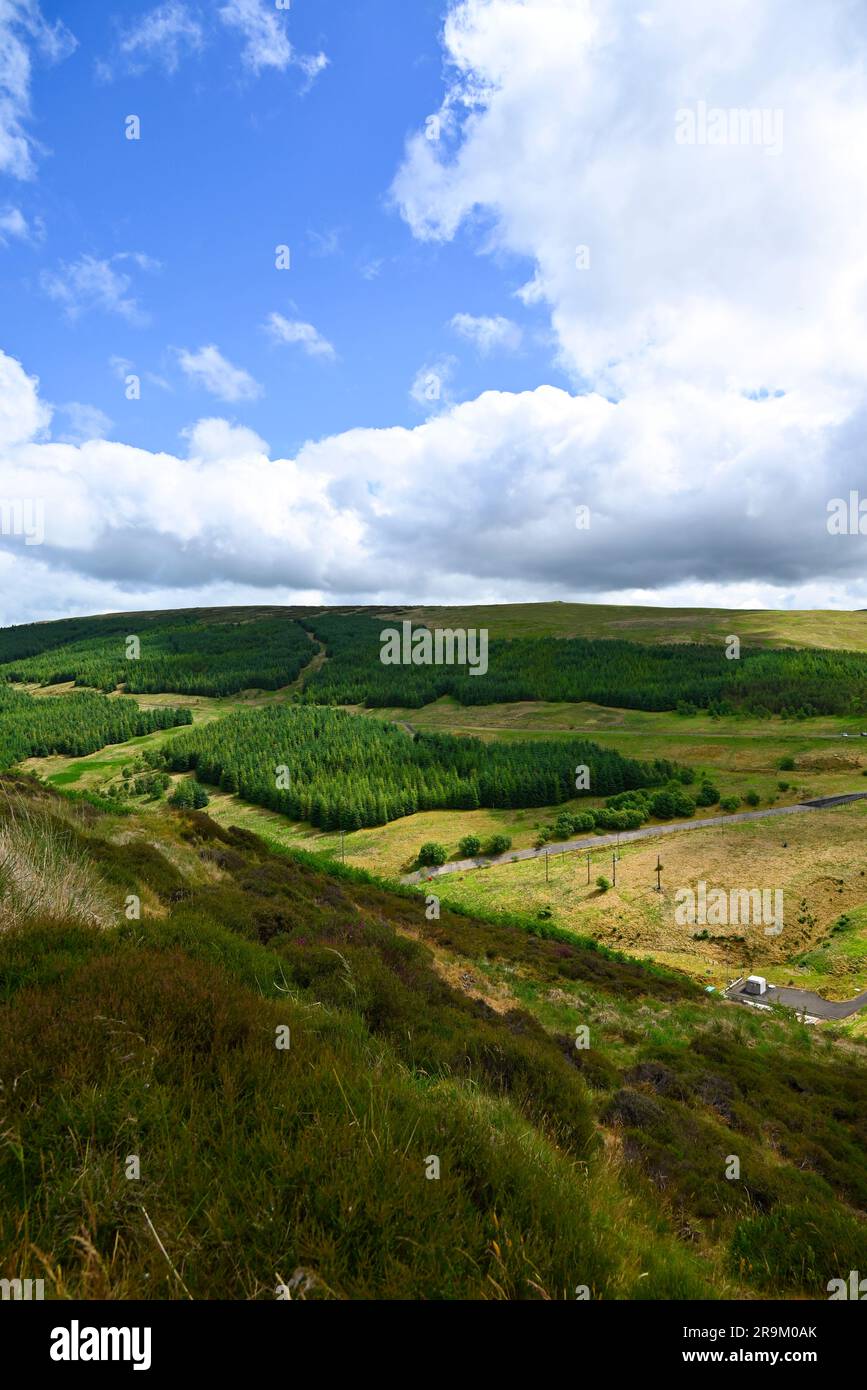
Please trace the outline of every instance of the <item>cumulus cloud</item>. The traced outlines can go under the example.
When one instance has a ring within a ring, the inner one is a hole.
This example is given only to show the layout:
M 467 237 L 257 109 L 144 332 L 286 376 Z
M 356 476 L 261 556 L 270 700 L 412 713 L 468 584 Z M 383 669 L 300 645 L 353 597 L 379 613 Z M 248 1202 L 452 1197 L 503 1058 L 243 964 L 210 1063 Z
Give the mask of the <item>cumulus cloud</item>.
M 332 344 L 318 332 L 313 325 L 299 320 L 290 321 L 277 312 L 271 312 L 265 326 L 274 342 L 285 344 L 296 344 L 301 346 L 306 354 L 310 356 L 332 360 L 337 356 Z
M 228 462 L 242 458 L 266 460 L 269 454 L 269 446 L 250 428 L 233 424 L 223 419 L 211 417 L 199 420 L 196 424 L 182 432 L 188 443 L 189 458 L 211 463 Z
M 442 111 L 449 138 L 430 142 L 421 130 L 410 139 L 392 194 L 416 237 L 449 242 L 463 225 L 485 227 L 480 251 L 529 260 L 534 270 L 523 291 L 526 301 L 549 306 L 561 359 L 574 378 L 615 396 L 678 378 L 725 391 L 784 388 L 812 395 L 818 407 L 860 397 L 867 368 L 867 337 L 863 325 L 867 272 L 861 233 L 867 202 L 867 18 L 843 0 L 817 7 L 806 0 L 736 0 L 724 9 L 663 0 L 637 7 L 628 0 L 462 0 L 451 5 L 443 31 L 449 76 Z M 785 140 L 776 155 L 761 143 L 679 143 L 680 112 L 707 109 L 781 113 Z
M 244 41 L 243 62 L 255 75 L 268 67 L 284 72 L 290 65 L 299 67 L 310 82 L 327 66 L 328 60 L 324 53 L 313 55 L 300 54 L 290 42 L 284 22 L 286 16 L 265 0 L 229 0 L 219 10 L 219 16 L 224 25 L 240 32 Z
M 503 316 L 474 316 L 467 313 L 456 313 L 450 321 L 451 328 L 462 337 L 471 342 L 482 356 L 487 356 L 494 350 L 516 351 L 521 346 L 522 334 L 520 326 Z
M 51 410 L 39 401 L 39 378 L 29 376 L 18 361 L 0 351 L 0 451 L 34 439 L 50 424 Z M 4 460 L 0 454 L 0 464 Z
M 0 246 L 5 245 L 8 238 L 14 238 L 20 240 L 29 240 L 30 231 L 26 220 L 20 210 L 14 207 L 9 207 L 0 213 Z
M 465 234 L 508 275 L 524 303 L 549 314 L 553 343 L 572 390 L 545 385 L 520 393 L 493 391 L 456 405 L 448 387 L 455 363 L 439 357 L 419 371 L 410 394 L 429 416 L 413 428 L 356 429 L 305 444 L 294 459 L 270 458 L 264 440 L 223 420 L 193 424 L 179 453 L 152 453 L 108 441 L 48 442 L 35 381 L 13 360 L 0 357 L 0 494 L 46 497 L 46 544 L 25 554 L 12 537 L 0 538 L 0 594 L 13 582 L 45 603 L 47 571 L 62 572 L 80 608 L 129 606 L 185 593 L 193 603 L 259 593 L 334 602 L 565 597 L 607 601 L 867 607 L 864 536 L 828 534 L 828 502 L 866 486 L 863 453 L 867 403 L 867 258 L 861 245 L 867 198 L 867 17 L 847 0 L 734 0 L 725 8 L 650 0 L 463 0 L 448 7 L 443 33 L 447 63 L 440 141 L 410 138 L 392 197 L 415 237 L 440 244 Z M 711 109 L 782 112 L 784 139 L 775 154 L 760 143 L 680 141 L 681 112 Z M 212 347 L 188 353 L 192 376 L 229 401 L 257 385 Z M 589 507 L 590 526 L 576 528 L 576 508 Z
M 792 398 L 731 398 L 729 416 L 721 422 L 714 393 L 689 384 L 619 402 L 547 386 L 521 393 L 493 392 L 445 409 L 414 428 L 357 429 L 305 444 L 293 458 L 270 458 L 267 443 L 251 430 L 217 418 L 201 420 L 186 431 L 183 451 L 162 454 L 96 438 L 74 445 L 44 438 L 49 413 L 39 404 L 37 384 L 14 359 L 0 355 L 0 496 L 45 499 L 45 542 L 25 552 L 19 537 L 0 537 L 0 569 L 34 607 L 41 601 L 43 566 L 63 576 L 64 603 L 80 607 L 146 606 L 169 592 L 191 603 L 213 601 L 216 592 L 338 602 L 560 597 L 604 600 L 739 603 L 752 606 L 830 601 L 867 607 L 863 537 L 829 535 L 826 508 L 862 479 L 863 414 L 822 433 Z M 576 509 L 590 507 L 590 528 L 576 527 Z
M 182 348 L 178 354 L 181 368 L 188 377 L 211 394 L 227 402 L 234 402 L 258 399 L 263 393 L 263 389 L 246 370 L 236 367 L 227 360 L 216 346 L 212 344 L 201 348 L 195 353 Z
M 76 48 L 76 39 L 60 20 L 50 23 L 44 18 L 38 0 L 3 0 L 0 4 L 0 173 L 20 179 L 31 179 L 35 172 L 36 143 L 26 128 L 29 116 L 32 73 L 34 57 L 50 64 L 60 62 Z

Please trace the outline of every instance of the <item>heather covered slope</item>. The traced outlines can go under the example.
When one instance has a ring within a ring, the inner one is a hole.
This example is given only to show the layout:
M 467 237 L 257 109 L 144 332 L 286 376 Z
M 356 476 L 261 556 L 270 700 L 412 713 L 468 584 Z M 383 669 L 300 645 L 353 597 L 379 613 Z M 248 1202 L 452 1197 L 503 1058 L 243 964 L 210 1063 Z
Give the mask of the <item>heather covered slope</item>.
M 423 900 L 308 859 L 278 856 L 252 837 L 193 814 L 125 815 L 62 799 L 22 780 L 7 779 L 0 801 L 5 832 L 25 815 L 30 841 L 49 836 L 60 881 L 64 858 L 88 877 L 83 899 L 100 903 L 100 920 L 79 920 L 67 900 L 7 912 L 14 865 L 0 847 L 0 1276 L 45 1275 L 50 1293 L 83 1297 L 270 1298 L 279 1282 L 306 1298 L 574 1298 L 578 1284 L 598 1298 L 822 1296 L 828 1279 L 863 1265 L 865 1256 L 867 1068 L 863 1051 L 809 1034 L 790 1019 L 763 1019 L 705 997 L 683 977 L 655 972 L 536 925 L 491 922 L 446 911 L 429 922 Z M 124 917 L 131 893 L 141 898 L 141 920 Z M 741 1157 L 741 1179 L 724 1177 L 732 1153 Z M 589 1027 L 589 1050 L 573 1046 L 580 1025 Z M 140 1179 L 125 1176 L 132 1154 L 140 1159 Z M 437 1157 L 440 1178 L 425 1176 Z

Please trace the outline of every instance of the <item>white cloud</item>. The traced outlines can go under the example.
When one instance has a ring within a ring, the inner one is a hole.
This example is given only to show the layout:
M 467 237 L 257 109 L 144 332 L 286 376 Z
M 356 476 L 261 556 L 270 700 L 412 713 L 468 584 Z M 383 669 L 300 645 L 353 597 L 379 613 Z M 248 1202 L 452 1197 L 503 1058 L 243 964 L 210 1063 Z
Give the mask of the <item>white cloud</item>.
M 273 340 L 279 343 L 300 345 L 308 356 L 332 360 L 337 356 L 332 344 L 317 331 L 313 325 L 299 320 L 290 321 L 277 312 L 272 312 L 267 319 L 266 328 Z
M 246 370 L 231 365 L 214 344 L 203 347 L 193 354 L 184 348 L 178 352 L 181 368 L 189 378 L 213 395 L 227 402 L 234 402 L 258 399 L 263 393 L 262 388 Z
M 14 207 L 9 207 L 0 214 L 0 246 L 6 244 L 7 238 L 11 237 L 20 240 L 29 240 L 30 230 L 27 222 L 20 210 Z
M 563 597 L 612 601 L 799 606 L 826 604 L 867 608 L 863 537 L 827 534 L 827 502 L 863 482 L 863 417 L 822 433 L 792 397 L 755 401 L 733 395 L 723 420 L 714 392 L 686 384 L 615 403 L 597 394 L 577 395 L 549 386 L 517 394 L 493 391 L 434 415 L 414 428 L 357 429 L 305 444 L 294 458 L 269 459 L 267 444 L 252 431 L 220 419 L 201 420 L 185 432 L 186 457 L 103 440 L 74 445 L 43 441 L 48 412 L 39 406 L 37 385 L 16 361 L 0 353 L 0 495 L 45 499 L 45 544 L 25 555 L 16 537 L 0 537 L 0 593 L 12 584 L 24 598 L 13 619 L 57 610 L 61 601 L 48 596 L 47 571 L 71 608 L 123 609 L 186 595 L 187 604 L 269 592 L 273 598 L 314 595 L 313 601 L 455 600 Z M 590 506 L 590 528 L 575 529 L 576 507 Z
M 221 418 L 206 418 L 200 420 L 193 426 L 183 431 L 183 437 L 187 439 L 189 457 L 203 462 L 218 463 L 241 459 L 268 459 L 269 447 L 253 430 L 243 426 L 234 425 Z
M 462 225 L 485 228 L 479 251 L 529 261 L 534 269 L 524 299 L 549 306 L 563 364 L 576 380 L 617 396 L 668 381 L 689 380 L 726 391 L 778 387 L 812 397 L 819 422 L 828 406 L 859 400 L 867 373 L 867 261 L 862 234 L 867 204 L 867 11 L 836 0 L 818 7 L 806 0 L 735 0 L 725 8 L 660 0 L 636 8 L 627 0 L 453 0 L 443 29 L 449 76 L 443 109 L 450 134 L 436 143 L 414 135 L 392 191 L 416 237 L 448 242 Z M 702 101 L 713 107 L 782 111 L 786 137 L 776 156 L 760 146 L 682 145 L 676 141 L 677 112 Z M 579 246 L 589 249 L 589 269 L 580 269 Z
M 317 55 L 295 55 L 295 60 L 310 84 L 329 65 L 329 59 L 321 50 Z
M 466 313 L 456 313 L 450 321 L 450 325 L 453 330 L 473 344 L 482 356 L 486 356 L 495 350 L 515 351 L 521 346 L 522 336 L 520 327 L 505 317 L 474 316 Z
M 574 381 L 574 394 L 546 385 L 518 394 L 493 391 L 459 405 L 450 396 L 453 359 L 437 359 L 420 371 L 410 393 L 430 416 L 413 429 L 358 429 L 306 444 L 294 459 L 270 459 L 259 437 L 219 420 L 192 426 L 184 459 L 97 440 L 77 448 L 39 440 L 45 421 L 32 379 L 0 356 L 0 437 L 4 484 L 47 498 L 47 543 L 38 557 L 0 548 L 0 593 L 14 583 L 48 609 L 48 570 L 71 576 L 63 591 L 104 609 L 168 595 L 315 594 L 315 601 L 563 597 L 619 601 L 867 608 L 863 538 L 827 534 L 828 500 L 867 487 L 863 455 L 867 402 L 867 254 L 862 245 L 867 193 L 867 11 L 841 0 L 732 0 L 728 7 L 688 6 L 676 0 L 584 0 L 464 0 L 450 5 L 444 29 L 448 78 L 441 140 L 411 139 L 393 194 L 415 236 L 442 243 L 465 229 L 538 310 L 547 308 L 560 362 Z M 725 108 L 778 108 L 785 116 L 784 148 L 677 144 L 677 112 L 702 101 Z M 187 354 L 195 377 L 232 401 L 259 387 L 211 347 Z M 590 507 L 590 530 L 573 525 L 577 506 Z
M 118 252 L 112 259 L 118 261 L 131 261 L 140 269 L 152 272 L 156 272 L 163 268 L 160 261 L 140 252 Z
M 118 44 L 118 54 L 129 71 L 140 72 L 151 64 L 156 64 L 169 73 L 176 72 L 182 59 L 186 54 L 200 52 L 204 44 L 204 31 L 200 21 L 190 8 L 179 0 L 168 0 L 140 17 L 122 32 Z M 104 65 L 108 76 L 110 65 Z
M 39 379 L 27 375 L 18 361 L 0 351 L 0 450 L 5 450 L 37 437 L 50 424 L 51 414 L 49 408 L 39 402 Z
M 122 30 L 110 56 L 96 61 L 97 76 L 104 81 L 112 81 L 118 70 L 138 74 L 155 65 L 170 75 L 176 72 L 184 58 L 200 53 L 213 36 L 212 6 L 204 13 L 182 0 L 165 0 Z M 285 24 L 285 14 L 273 0 L 226 0 L 216 11 L 216 17 L 224 27 L 238 34 L 242 40 L 241 61 L 246 68 L 256 75 L 267 69 L 282 71 L 294 66 L 303 73 L 309 85 L 329 62 L 324 52 L 313 55 L 300 53 L 289 40 Z
M 298 53 L 288 38 L 283 14 L 265 0 L 229 0 L 217 11 L 223 24 L 240 32 L 244 40 L 243 63 L 256 74 L 267 68 L 285 71 L 290 65 L 299 67 L 310 82 L 327 66 L 328 60 L 324 54 L 304 55 Z
M 91 310 L 98 310 L 119 316 L 134 324 L 147 323 L 147 317 L 130 291 L 133 285 L 132 276 L 116 268 L 117 264 L 132 261 L 139 269 L 152 270 L 158 268 L 158 263 L 141 254 L 124 252 L 103 260 L 86 254 L 73 263 L 62 263 L 57 271 L 43 271 L 40 280 L 43 290 L 48 296 L 61 304 L 70 318 L 74 319 Z
M 0 173 L 20 179 L 28 179 L 34 177 L 36 145 L 25 126 L 29 116 L 33 58 L 34 54 L 48 63 L 62 62 L 76 47 L 76 39 L 60 20 L 50 23 L 46 21 L 36 0 L 0 0 Z

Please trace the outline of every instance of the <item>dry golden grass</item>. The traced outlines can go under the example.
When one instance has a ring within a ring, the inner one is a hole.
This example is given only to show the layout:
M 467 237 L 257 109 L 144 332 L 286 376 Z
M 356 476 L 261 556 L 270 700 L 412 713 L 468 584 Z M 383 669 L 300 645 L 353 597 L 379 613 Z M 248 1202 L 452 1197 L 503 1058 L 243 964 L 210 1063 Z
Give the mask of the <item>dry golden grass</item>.
M 589 886 L 584 852 L 551 857 L 546 880 L 544 859 L 533 859 L 441 878 L 437 890 L 445 898 L 479 910 L 551 911 L 556 923 L 638 956 L 648 956 L 718 986 L 747 969 L 769 974 L 774 982 L 816 989 L 828 998 L 848 998 L 867 986 L 867 954 L 854 954 L 820 975 L 793 964 L 793 958 L 822 945 L 837 919 L 867 903 L 867 805 L 858 803 L 839 808 L 666 835 L 623 845 L 617 867 L 617 886 L 602 894 L 595 886 L 599 873 L 613 879 L 612 849 L 593 852 Z M 716 940 L 694 940 L 702 926 L 681 926 L 675 920 L 675 895 L 679 888 L 694 888 L 703 879 L 709 887 L 782 889 L 785 927 L 779 936 L 766 936 L 761 925 L 708 928 Z M 662 893 L 655 892 L 657 854 L 663 863 Z
M 47 814 L 31 810 L 22 803 L 9 803 L 6 816 L 0 827 L 0 930 L 41 918 L 104 927 L 110 924 L 115 915 L 98 878 L 84 855 L 71 846 L 66 828 L 61 820 Z

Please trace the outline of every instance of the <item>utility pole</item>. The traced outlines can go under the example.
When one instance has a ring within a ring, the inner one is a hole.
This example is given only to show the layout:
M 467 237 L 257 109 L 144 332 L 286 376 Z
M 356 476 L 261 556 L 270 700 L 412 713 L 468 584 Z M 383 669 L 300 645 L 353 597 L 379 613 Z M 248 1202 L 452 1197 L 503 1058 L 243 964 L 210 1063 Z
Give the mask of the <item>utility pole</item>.
M 590 885 L 591 865 L 591 852 L 589 849 L 587 852 L 587 884 Z
M 662 866 L 660 860 L 659 853 L 658 856 L 656 870 L 655 870 L 657 877 L 657 884 L 656 891 L 661 893 L 661 876 Z
M 612 853 L 613 884 L 616 888 L 616 876 L 617 858 L 616 853 Z

